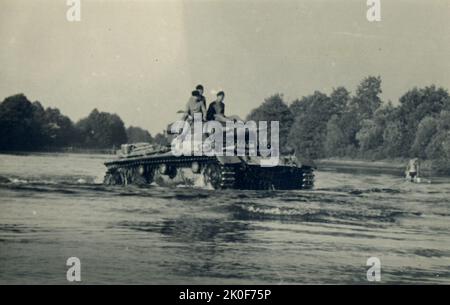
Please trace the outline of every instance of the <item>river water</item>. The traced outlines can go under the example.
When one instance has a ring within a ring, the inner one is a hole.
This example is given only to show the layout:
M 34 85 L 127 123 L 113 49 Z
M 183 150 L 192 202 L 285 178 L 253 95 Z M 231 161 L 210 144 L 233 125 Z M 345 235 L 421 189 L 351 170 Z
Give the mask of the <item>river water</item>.
M 77 256 L 81 262 L 81 282 L 91 284 L 287 284 L 300 283 L 367 284 L 367 258 L 378 257 L 381 263 L 381 283 L 450 283 L 450 179 L 429 177 L 420 184 L 404 182 L 399 171 L 383 169 L 345 168 L 319 168 L 316 174 L 316 188 L 311 191 L 217 191 L 201 189 L 151 187 L 147 188 L 107 186 L 101 184 L 105 168 L 102 163 L 110 157 L 98 155 L 66 154 L 35 154 L 0 155 L 0 284 L 43 284 L 66 284 L 66 259 Z

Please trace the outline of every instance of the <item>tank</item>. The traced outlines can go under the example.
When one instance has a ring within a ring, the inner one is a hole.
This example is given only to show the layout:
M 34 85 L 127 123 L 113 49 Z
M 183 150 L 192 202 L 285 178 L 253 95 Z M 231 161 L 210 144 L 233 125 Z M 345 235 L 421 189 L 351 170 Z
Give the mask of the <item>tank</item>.
M 248 153 L 241 156 L 237 154 L 207 154 L 205 147 L 214 147 L 214 141 L 209 143 L 202 138 L 200 144 L 185 135 L 181 138 L 179 133 L 176 138 L 179 144 L 188 149 L 175 154 L 173 148 L 175 143 L 172 138 L 171 146 L 163 146 L 146 143 L 126 144 L 121 147 L 115 159 L 104 163 L 107 169 L 104 180 L 105 185 L 128 185 L 133 184 L 143 186 L 154 184 L 162 186 L 181 186 L 203 187 L 215 189 L 270 190 L 286 190 L 311 189 L 314 185 L 314 166 L 312 162 L 300 162 L 293 154 L 277 157 L 275 166 L 260 166 L 265 158 L 258 153 L 250 157 Z M 230 147 L 220 149 L 229 151 Z M 236 149 L 233 143 L 231 150 Z M 246 150 L 250 144 L 246 142 Z M 195 149 L 201 145 L 202 149 Z M 223 139 L 224 146 L 226 141 Z
M 137 185 L 144 186 L 154 184 L 162 186 L 180 186 L 205 187 L 215 189 L 272 190 L 286 190 L 311 189 L 314 185 L 314 165 L 301 163 L 293 156 L 281 156 L 277 166 L 263 167 L 260 164 L 262 157 L 238 156 L 209 156 L 205 155 L 179 156 L 172 153 L 171 148 L 143 143 L 123 145 L 116 159 L 106 162 L 107 171 L 103 183 L 110 185 Z

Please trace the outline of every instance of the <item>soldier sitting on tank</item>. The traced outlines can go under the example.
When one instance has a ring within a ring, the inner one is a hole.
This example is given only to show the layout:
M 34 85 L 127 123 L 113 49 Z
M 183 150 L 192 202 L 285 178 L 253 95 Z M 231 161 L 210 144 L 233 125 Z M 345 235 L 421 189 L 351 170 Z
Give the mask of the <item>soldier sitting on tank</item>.
M 204 93 L 204 89 L 203 85 L 199 84 L 200 85 L 197 85 L 195 90 L 199 92 L 200 95 L 199 98 L 202 102 L 205 108 L 206 108 L 206 99 L 203 94 Z
M 207 121 L 218 121 L 222 123 L 226 123 L 228 121 L 242 121 L 239 117 L 234 115 L 230 116 L 225 116 L 225 105 L 223 101 L 224 101 L 225 93 L 221 91 L 217 93 L 217 97 L 216 100 L 211 103 L 208 108 L 207 115 Z
M 196 113 L 201 113 L 203 121 L 206 121 L 206 108 L 202 100 L 202 97 L 198 90 L 193 90 L 191 96 L 186 105 L 186 107 L 184 113 L 182 117 L 182 120 L 186 120 L 190 123 L 193 121 L 195 112 Z

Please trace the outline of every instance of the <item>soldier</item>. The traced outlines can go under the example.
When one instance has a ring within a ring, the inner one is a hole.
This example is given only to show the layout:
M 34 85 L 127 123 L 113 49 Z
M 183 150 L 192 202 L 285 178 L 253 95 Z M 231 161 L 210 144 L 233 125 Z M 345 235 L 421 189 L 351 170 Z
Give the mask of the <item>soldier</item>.
M 230 116 L 225 116 L 225 105 L 223 101 L 224 101 L 225 93 L 221 91 L 217 93 L 217 97 L 216 100 L 211 103 L 208 108 L 207 115 L 207 120 L 210 121 L 214 120 L 218 121 L 222 123 L 226 123 L 228 121 L 242 121 L 239 117 L 234 115 Z
M 201 113 L 203 121 L 206 121 L 206 108 L 203 101 L 201 94 L 196 90 L 194 90 L 186 105 L 185 111 L 182 118 L 183 120 L 187 120 L 192 121 L 194 118 L 194 114 L 197 113 Z
M 204 92 L 204 87 L 200 84 L 196 86 L 196 90 L 198 91 L 200 95 L 200 99 L 203 103 L 203 104 L 206 109 L 206 100 L 203 94 Z
M 225 95 L 223 91 L 221 91 L 217 93 L 217 97 L 215 101 L 211 102 L 208 108 L 207 113 L 207 120 L 209 121 L 216 120 L 220 122 L 225 123 L 226 122 L 225 113 L 224 115 L 225 109 L 225 104 L 223 103 L 224 97 Z
M 419 160 L 418 158 L 414 158 L 410 160 L 406 168 L 405 173 L 406 179 L 408 179 L 412 182 L 416 181 L 414 180 L 420 181 L 419 178 L 419 166 L 420 168 Z

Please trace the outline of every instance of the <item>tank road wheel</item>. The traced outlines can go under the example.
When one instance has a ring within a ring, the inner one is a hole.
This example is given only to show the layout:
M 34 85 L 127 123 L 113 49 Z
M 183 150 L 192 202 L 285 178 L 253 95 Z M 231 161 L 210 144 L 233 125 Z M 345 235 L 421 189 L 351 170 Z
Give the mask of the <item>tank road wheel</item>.
M 221 175 L 221 169 L 219 165 L 217 164 L 210 164 L 205 167 L 205 169 L 203 173 L 205 185 L 211 184 L 211 186 L 215 189 L 221 189 L 222 176 Z
M 214 189 L 226 189 L 234 187 L 235 179 L 235 172 L 233 168 L 224 167 L 218 164 L 212 163 L 214 164 L 208 164 L 205 168 L 203 172 L 204 179 L 205 185 L 211 184 Z
M 158 169 L 159 173 L 163 175 L 167 175 L 170 179 L 174 179 L 176 177 L 177 173 L 177 168 L 175 165 L 165 164 L 160 164 Z
M 122 184 L 122 180 L 120 174 L 115 170 L 108 170 L 106 174 L 105 173 L 104 181 L 103 183 L 107 185 L 118 185 Z
M 150 184 L 153 182 L 155 173 L 155 169 L 153 167 L 144 165 L 141 165 L 132 171 L 134 172 L 133 179 L 133 184 L 141 185 L 145 185 Z

